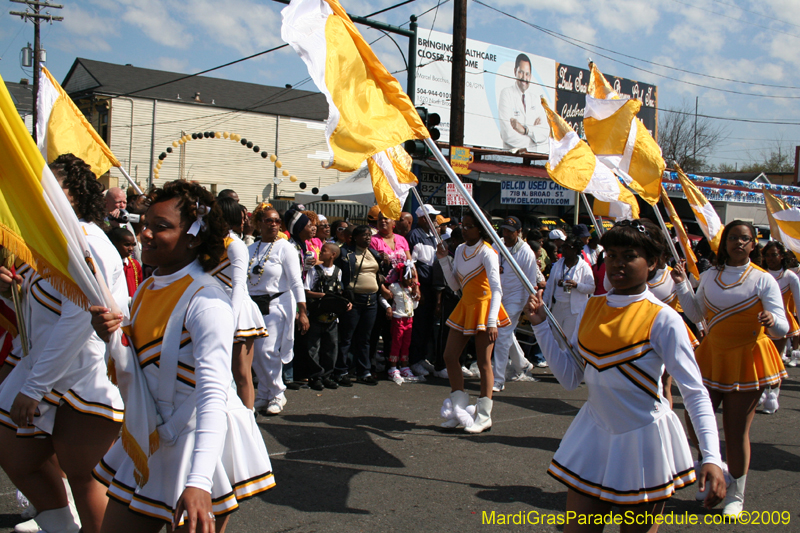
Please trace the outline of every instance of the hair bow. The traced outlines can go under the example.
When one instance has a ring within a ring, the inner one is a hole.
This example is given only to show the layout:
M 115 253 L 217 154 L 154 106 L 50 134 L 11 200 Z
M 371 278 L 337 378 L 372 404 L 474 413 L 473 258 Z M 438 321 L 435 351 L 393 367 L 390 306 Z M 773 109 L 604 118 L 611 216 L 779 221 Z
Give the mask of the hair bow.
M 194 236 L 197 236 L 199 232 L 204 231 L 207 226 L 206 222 L 204 221 L 204 217 L 210 212 L 210 208 L 207 206 L 199 204 L 199 202 L 196 202 L 196 206 L 197 218 L 192 224 L 187 233 Z

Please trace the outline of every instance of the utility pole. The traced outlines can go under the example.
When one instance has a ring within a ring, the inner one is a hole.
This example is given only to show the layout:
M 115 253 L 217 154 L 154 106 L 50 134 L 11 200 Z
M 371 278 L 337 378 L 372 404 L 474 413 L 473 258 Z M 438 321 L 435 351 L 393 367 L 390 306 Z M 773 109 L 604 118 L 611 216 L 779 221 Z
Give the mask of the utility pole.
M 695 120 L 694 123 L 694 136 L 693 159 L 693 167 L 696 167 L 697 163 L 696 155 L 697 153 L 697 130 L 698 110 L 699 96 L 696 96 Z M 697 171 L 697 168 L 693 168 L 694 171 Z
M 454 0 L 453 39 L 453 46 L 451 78 L 451 94 L 450 131 L 450 146 L 462 146 L 464 142 L 465 83 L 466 67 L 467 4 L 467 0 Z
M 32 130 L 34 140 L 37 140 L 38 103 L 39 76 L 41 59 L 40 36 L 40 24 L 42 20 L 52 23 L 54 21 L 63 21 L 63 17 L 41 12 L 42 8 L 47 9 L 62 9 L 63 5 L 51 4 L 46 1 L 42 2 L 31 0 L 9 0 L 12 2 L 26 5 L 27 9 L 25 12 L 13 11 L 8 12 L 12 15 L 21 17 L 25 21 L 33 21 L 34 27 L 33 96 Z
M 416 59 L 417 33 L 418 25 L 416 16 L 412 14 L 410 18 L 409 30 L 413 33 L 413 36 L 409 37 L 408 50 L 408 59 L 407 64 L 408 68 L 407 77 L 407 93 L 413 105 L 415 103 L 416 81 Z

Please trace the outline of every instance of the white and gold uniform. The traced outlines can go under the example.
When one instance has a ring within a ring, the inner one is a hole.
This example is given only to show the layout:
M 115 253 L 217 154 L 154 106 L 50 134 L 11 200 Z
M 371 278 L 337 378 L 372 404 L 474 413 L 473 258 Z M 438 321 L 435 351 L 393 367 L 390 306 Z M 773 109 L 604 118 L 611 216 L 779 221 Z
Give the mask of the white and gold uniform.
M 25 264 L 18 272 L 23 278 L 22 288 L 24 317 L 29 337 L 29 355 L 24 357 L 19 342 L 6 362 L 15 367 L 0 387 L 0 424 L 16 430 L 19 437 L 42 436 L 52 434 L 57 408 L 63 402 L 79 412 L 122 423 L 124 406 L 118 390 L 108 378 L 105 360 L 106 344 L 92 331 L 90 313 L 62 295 L 47 281 Z M 93 224 L 80 221 L 96 267 L 105 280 L 120 309 L 127 309 L 128 293 L 121 257 L 102 230 Z M 38 414 L 34 418 L 34 427 L 18 428 L 10 418 L 9 412 L 18 392 L 39 401 Z
M 243 405 L 232 385 L 231 363 L 234 323 L 230 300 L 214 278 L 204 273 L 196 260 L 176 273 L 160 276 L 157 272 L 141 285 L 134 298 L 131 324 L 123 328 L 136 353 L 152 398 L 159 398 L 162 391 L 162 380 L 172 380 L 172 404 L 166 408 L 177 418 L 185 402 L 191 402 L 185 422 L 177 424 L 175 442 L 161 442 L 148 461 L 149 479 L 142 488 L 136 485 L 133 462 L 123 448 L 123 439 L 118 440 L 93 472 L 96 479 L 108 487 L 108 495 L 137 513 L 171 522 L 177 501 L 186 487 L 195 487 L 211 493 L 213 514 L 220 516 L 234 511 L 242 500 L 269 489 L 275 484 L 267 451 L 252 412 Z M 176 346 L 161 346 L 172 316 L 183 322 L 180 338 L 175 339 Z M 194 293 L 182 317 L 176 306 L 195 279 L 207 279 L 208 283 Z M 177 374 L 162 377 L 161 362 L 177 355 Z M 166 420 L 163 405 L 158 401 L 160 415 Z
M 767 270 L 778 283 L 784 304 L 785 314 L 789 327 L 786 337 L 794 337 L 800 335 L 800 326 L 797 321 L 796 317 L 797 313 L 797 303 L 800 302 L 800 279 L 793 271 L 782 269 L 778 271 Z
M 652 279 L 648 281 L 648 288 L 653 294 L 658 299 L 680 313 L 683 312 L 678 297 L 677 288 L 671 275 L 673 268 L 666 266 L 662 269 L 658 269 Z M 692 331 L 687 326 L 687 330 L 691 342 L 694 347 L 699 346 L 699 342 Z
M 776 385 L 787 375 L 780 356 L 764 329 L 759 323 L 757 317 L 762 310 L 769 311 L 773 315 L 775 323 L 769 331 L 770 337 L 779 338 L 785 336 L 788 330 L 783 301 L 778 283 L 767 272 L 749 262 L 741 267 L 725 266 L 723 270 L 712 268 L 703 273 L 695 295 L 684 283 L 678 287 L 678 294 L 685 313 L 694 322 L 700 322 L 704 317 L 710 329 L 696 351 L 696 358 L 706 386 L 719 392 L 752 391 Z
M 243 342 L 246 338 L 263 337 L 267 336 L 267 332 L 263 318 L 256 305 L 250 298 L 246 284 L 248 272 L 248 250 L 246 245 L 232 230 L 224 240 L 226 251 L 219 265 L 209 273 L 219 281 L 231 300 L 236 325 L 235 342 Z
M 448 264 L 442 264 L 444 276 L 451 289 L 455 292 L 462 290 L 462 297 L 447 321 L 448 326 L 466 335 L 474 335 L 481 331 L 486 331 L 488 327 L 504 327 L 512 324 L 502 304 L 503 291 L 500 282 L 498 252 L 483 240 L 471 246 L 462 244 L 457 247 L 454 259 L 447 257 L 439 261 Z
M 547 322 L 534 326 L 534 332 L 553 373 L 565 388 L 572 391 L 585 381 L 589 391 L 588 399 L 565 434 L 548 470 L 550 475 L 580 493 L 619 505 L 635 505 L 667 499 L 677 490 L 693 483 L 696 479 L 691 452 L 680 421 L 663 395 L 661 377 L 665 370 L 675 377 L 699 439 L 704 463 L 722 464 L 716 423 L 708 394 L 703 384 L 683 320 L 676 312 L 646 290 L 637 295 L 625 296 L 611 293 L 591 298 L 581 315 L 572 342 L 586 364 L 582 367 L 557 343 Z

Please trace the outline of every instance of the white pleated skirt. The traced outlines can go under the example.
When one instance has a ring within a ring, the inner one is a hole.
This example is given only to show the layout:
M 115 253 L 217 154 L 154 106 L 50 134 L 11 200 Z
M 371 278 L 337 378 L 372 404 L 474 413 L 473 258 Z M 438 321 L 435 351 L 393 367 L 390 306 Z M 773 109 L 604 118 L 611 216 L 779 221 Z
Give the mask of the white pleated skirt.
M 17 431 L 17 437 L 42 437 L 52 434 L 58 406 L 64 403 L 81 413 L 120 423 L 123 421 L 124 405 L 118 389 L 107 376 L 107 368 L 103 357 L 80 354 L 75 363 L 44 397 L 38 406 L 38 416 L 34 416 L 34 427 L 18 428 L 11 419 L 9 413 L 15 399 L 26 382 L 34 363 L 30 356 L 19 359 L 9 356 L 9 362 L 16 362 L 16 366 L 0 386 L 0 424 Z
M 263 317 L 258 307 L 249 296 L 244 299 L 240 313 L 237 322 L 234 338 L 236 342 L 244 342 L 247 338 L 264 337 L 268 336 Z
M 177 501 L 183 492 L 192 466 L 192 458 L 195 442 L 195 430 L 179 436 L 173 445 L 162 445 L 148 460 L 149 478 L 144 487 L 136 487 L 133 463 L 123 448 L 121 440 L 117 441 L 92 473 L 96 479 L 108 487 L 109 497 L 127 506 L 132 512 L 171 522 Z M 212 510 L 217 517 L 235 511 L 243 500 L 274 487 L 275 483 L 268 454 L 252 412 L 240 404 L 227 412 L 228 429 L 222 451 L 218 459 L 212 478 Z
M 580 493 L 619 505 L 637 505 L 667 499 L 677 490 L 694 483 L 696 479 L 693 459 L 682 425 L 674 412 L 668 409 L 655 421 L 643 427 L 622 434 L 614 434 L 601 427 L 593 418 L 591 405 L 587 403 L 580 411 L 569 428 L 551 462 L 548 473 L 556 479 Z

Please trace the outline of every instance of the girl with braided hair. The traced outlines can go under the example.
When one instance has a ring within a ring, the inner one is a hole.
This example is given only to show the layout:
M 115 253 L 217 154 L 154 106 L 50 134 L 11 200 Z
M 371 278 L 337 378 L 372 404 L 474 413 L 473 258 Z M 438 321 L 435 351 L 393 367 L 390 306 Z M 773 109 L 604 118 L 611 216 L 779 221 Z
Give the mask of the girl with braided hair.
M 174 528 L 186 525 L 199 531 L 224 531 L 229 513 L 238 508 L 239 502 L 275 486 L 268 454 L 251 411 L 243 405 L 232 385 L 231 356 L 235 324 L 230 298 L 209 273 L 219 265 L 225 251 L 224 240 L 229 231 L 212 194 L 196 183 L 177 179 L 149 192 L 151 202 L 142 234 L 143 260 L 157 269 L 140 287 L 133 299 L 130 322 L 124 325 L 125 340 L 133 346 L 160 418 L 158 446 L 147 459 L 148 479 L 144 483 L 125 447 L 125 433 L 94 470 L 95 476 L 108 486 L 110 501 L 103 524 L 102 532 L 158 532 L 168 522 Z M 92 307 L 93 327 L 105 341 L 121 326 L 122 318 L 101 307 Z M 128 405 L 126 416 L 142 416 L 146 406 Z

